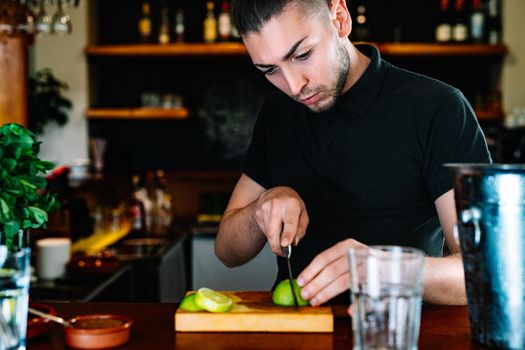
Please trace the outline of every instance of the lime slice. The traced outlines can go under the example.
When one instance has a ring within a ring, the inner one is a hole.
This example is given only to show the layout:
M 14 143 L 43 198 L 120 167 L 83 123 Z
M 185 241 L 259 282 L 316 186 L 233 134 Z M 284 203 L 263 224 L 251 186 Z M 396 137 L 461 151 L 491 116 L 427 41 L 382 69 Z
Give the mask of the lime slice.
M 289 281 L 289 279 L 285 279 L 278 284 L 275 289 L 273 293 L 272 298 L 274 304 L 282 306 L 295 306 L 295 303 Z M 309 302 L 300 296 L 301 289 L 298 285 L 295 279 L 293 281 L 297 299 L 299 306 L 308 306 Z
M 207 311 L 216 313 L 220 313 L 229 311 L 233 305 L 233 299 L 225 295 L 208 288 L 200 288 L 195 295 L 195 305 Z
M 195 293 L 187 296 L 182 300 L 179 307 L 183 310 L 190 311 L 201 311 L 204 309 L 196 305 L 195 300 L 196 295 Z

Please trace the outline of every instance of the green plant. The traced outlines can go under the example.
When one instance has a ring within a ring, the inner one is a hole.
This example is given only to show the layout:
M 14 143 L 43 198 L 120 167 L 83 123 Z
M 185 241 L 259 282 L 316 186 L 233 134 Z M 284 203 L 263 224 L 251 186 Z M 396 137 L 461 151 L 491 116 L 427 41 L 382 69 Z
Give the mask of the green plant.
M 64 125 L 68 120 L 68 111 L 72 106 L 72 102 L 61 94 L 69 89 L 67 84 L 57 79 L 49 68 L 45 68 L 36 72 L 33 76 L 29 77 L 28 86 L 29 93 L 28 100 L 29 128 L 37 134 L 41 134 L 45 125 L 50 121 L 54 121 L 59 125 Z
M 44 191 L 48 181 L 41 175 L 55 166 L 52 162 L 41 160 L 37 157 L 41 143 L 36 141 L 33 133 L 22 126 L 17 124 L 6 124 L 0 127 L 0 235 L 5 235 L 4 239 L 8 246 L 12 246 L 12 239 L 20 229 L 38 228 L 46 225 L 48 220 L 48 212 L 59 207 L 55 195 Z

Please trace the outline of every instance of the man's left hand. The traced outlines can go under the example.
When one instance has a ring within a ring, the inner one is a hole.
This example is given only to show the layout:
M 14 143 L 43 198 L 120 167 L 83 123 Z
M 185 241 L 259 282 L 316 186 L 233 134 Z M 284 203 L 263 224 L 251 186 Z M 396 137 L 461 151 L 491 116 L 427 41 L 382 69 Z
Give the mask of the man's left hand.
M 311 305 L 316 306 L 322 304 L 343 292 L 349 288 L 349 269 L 347 252 L 349 248 L 356 247 L 366 247 L 361 243 L 352 239 L 348 239 L 338 243 L 316 256 L 297 278 L 298 285 L 302 287 L 301 296 L 305 299 L 309 301 Z

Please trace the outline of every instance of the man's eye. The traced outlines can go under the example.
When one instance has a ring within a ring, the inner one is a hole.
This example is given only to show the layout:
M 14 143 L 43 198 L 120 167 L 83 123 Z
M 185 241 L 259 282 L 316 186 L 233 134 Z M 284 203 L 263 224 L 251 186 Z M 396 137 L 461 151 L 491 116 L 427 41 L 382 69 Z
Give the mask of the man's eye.
M 296 59 L 302 61 L 303 61 L 309 58 L 312 52 L 312 50 L 308 50 L 306 53 L 296 56 Z
M 263 72 L 265 76 L 266 75 L 272 75 L 276 72 L 276 68 L 275 67 L 271 67 L 273 68 L 270 68 L 266 70 Z

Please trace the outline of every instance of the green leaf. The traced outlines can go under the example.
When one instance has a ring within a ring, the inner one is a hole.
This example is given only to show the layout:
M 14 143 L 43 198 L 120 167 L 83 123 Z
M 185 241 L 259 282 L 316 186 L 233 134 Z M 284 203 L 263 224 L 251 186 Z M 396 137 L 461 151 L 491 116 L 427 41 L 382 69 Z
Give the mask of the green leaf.
M 38 225 L 37 227 L 39 227 L 47 223 L 48 217 L 47 213 L 43 210 L 39 208 L 31 206 L 27 208 L 30 210 L 30 215 L 32 218 L 34 223 Z
M 9 217 L 10 211 L 11 211 L 10 208 L 7 203 L 3 198 L 0 198 L 0 213 L 1 213 L 3 217 Z
M 14 148 L 16 149 L 14 150 L 13 155 L 15 159 L 19 159 L 22 153 L 22 149 L 20 147 L 16 147 L 18 148 Z
M 6 169 L 7 172 L 12 172 L 15 168 L 17 164 L 17 162 L 15 159 L 9 158 L 4 158 L 1 162 L 2 166 Z
M 3 226 L 4 233 L 5 233 L 8 240 L 12 240 L 12 239 L 18 232 L 20 228 L 20 225 L 15 221 L 10 221 L 6 223 L 4 223 L 4 228 Z

